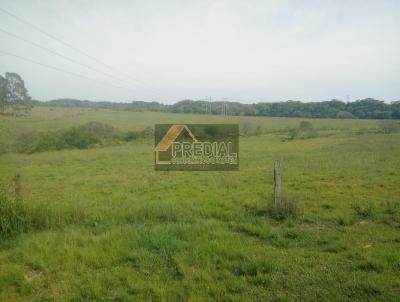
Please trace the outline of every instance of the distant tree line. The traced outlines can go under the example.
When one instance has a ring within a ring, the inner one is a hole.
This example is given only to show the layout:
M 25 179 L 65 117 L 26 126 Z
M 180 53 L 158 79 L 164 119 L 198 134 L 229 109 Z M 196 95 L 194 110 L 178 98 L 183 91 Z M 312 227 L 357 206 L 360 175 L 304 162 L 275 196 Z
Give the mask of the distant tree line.
M 166 105 L 156 102 L 134 101 L 130 103 L 100 102 L 95 102 L 87 100 L 69 99 L 58 99 L 45 102 L 37 101 L 32 100 L 21 77 L 16 73 L 7 72 L 4 77 L 0 75 L 0 114 L 10 113 L 15 114 L 29 111 L 35 105 L 42 106 L 65 107 L 83 107 L 87 108 L 121 110 L 132 111 L 157 111 L 179 113 L 208 114 L 220 115 L 251 116 L 288 117 L 315 118 L 338 118 L 383 119 L 400 119 L 400 101 L 390 103 L 385 103 L 384 101 L 371 98 L 362 99 L 354 102 L 345 102 L 334 99 L 330 101 L 312 102 L 308 102 L 292 101 L 268 103 L 263 102 L 252 104 L 244 104 L 237 102 L 210 102 L 204 101 L 184 100 L 171 105 Z
M 82 100 L 67 98 L 61 98 L 63 99 L 58 99 L 44 102 L 36 100 L 33 101 L 34 105 L 40 106 L 63 107 L 78 107 L 83 108 L 106 109 L 118 110 L 135 111 L 166 111 L 164 105 L 157 102 L 152 102 L 136 101 L 129 103 L 107 102 L 103 101 L 99 102 L 87 100 Z
M 13 73 L 7 72 L 4 77 L 0 75 L 0 114 L 8 113 L 17 114 L 21 112 L 25 112 L 29 111 L 32 107 L 32 101 L 25 86 L 25 84 L 21 77 L 17 73 Z
M 371 119 L 400 119 L 400 101 L 389 103 L 371 98 L 367 98 L 353 102 L 344 102 L 339 100 L 335 100 L 318 102 L 308 102 L 292 101 L 269 103 L 243 104 L 238 102 L 210 102 L 204 101 L 184 100 L 171 105 L 166 105 L 156 102 L 152 102 L 134 101 L 130 103 L 98 102 L 94 102 L 86 100 L 68 99 L 59 99 L 46 102 L 35 101 L 35 105 L 62 107 L 80 107 L 119 110 L 136 111 L 160 111 L 178 113 L 209 114 L 220 115 L 222 114 L 240 116 L 259 116 L 282 117 L 323 118 L 339 118 L 343 119 L 348 118 Z

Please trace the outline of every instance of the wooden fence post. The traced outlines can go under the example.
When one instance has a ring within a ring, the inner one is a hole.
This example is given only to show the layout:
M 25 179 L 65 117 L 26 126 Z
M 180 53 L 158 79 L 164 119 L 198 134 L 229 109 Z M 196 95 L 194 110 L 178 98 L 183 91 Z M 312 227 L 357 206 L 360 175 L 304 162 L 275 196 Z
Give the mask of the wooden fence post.
M 15 194 L 16 198 L 20 198 L 21 196 L 21 177 L 19 173 L 16 173 L 14 180 L 15 182 Z
M 274 202 L 275 210 L 279 208 L 281 201 L 281 164 L 280 160 L 276 160 L 274 166 Z

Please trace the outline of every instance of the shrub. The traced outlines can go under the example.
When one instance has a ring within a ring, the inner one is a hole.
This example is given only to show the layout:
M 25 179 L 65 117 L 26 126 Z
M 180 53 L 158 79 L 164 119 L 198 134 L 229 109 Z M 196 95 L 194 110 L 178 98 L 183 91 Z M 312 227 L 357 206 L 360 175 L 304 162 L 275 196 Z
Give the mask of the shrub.
M 290 140 L 292 140 L 296 138 L 297 136 L 299 131 L 297 130 L 299 129 L 293 128 L 289 130 L 287 139 Z
M 296 138 L 296 137 L 307 138 L 312 138 L 317 137 L 317 132 L 309 121 L 301 121 L 298 127 L 296 128 L 292 128 L 288 130 L 287 139 L 288 140 L 292 140 Z
M 80 126 L 58 131 L 38 132 L 26 132 L 17 137 L 15 148 L 17 153 L 29 153 L 77 148 L 80 149 L 85 149 L 90 148 L 96 145 L 114 141 L 129 141 L 134 140 L 140 137 L 148 138 L 154 136 L 154 129 L 150 126 L 139 132 L 131 131 L 124 133 L 110 125 L 98 122 L 90 122 Z
M 313 138 L 317 136 L 317 132 L 314 128 L 311 122 L 307 121 L 301 121 L 299 125 L 299 131 L 303 133 L 303 137 L 306 138 Z
M 307 121 L 301 121 L 299 124 L 299 128 L 298 126 L 299 131 L 308 131 L 313 129 L 313 124 L 312 126 L 311 122 Z
M 78 130 L 80 130 L 87 133 L 92 135 L 99 139 L 117 139 L 121 137 L 121 134 L 119 130 L 112 126 L 104 123 L 96 122 L 92 121 L 78 127 Z
M 126 141 L 130 141 L 138 139 L 140 137 L 140 133 L 138 132 L 133 131 L 129 131 L 127 132 L 123 135 L 123 139 Z
M 21 153 L 28 153 L 28 154 L 32 153 L 37 152 L 37 147 L 39 139 L 38 133 L 34 132 L 27 132 L 21 134 L 17 136 L 15 143 L 15 146 L 16 152 Z
M 73 128 L 63 132 L 61 135 L 63 140 L 68 147 L 83 149 L 89 148 L 96 144 L 100 143 L 105 140 L 121 139 L 122 135 L 117 129 L 110 125 L 98 122 L 89 122 L 76 128 Z
M 63 133 L 62 134 L 62 139 L 65 145 L 69 147 L 81 149 L 85 149 L 90 147 L 100 142 L 100 139 L 94 134 L 89 131 L 87 131 L 84 129 L 77 128 L 73 128 L 69 130 L 68 130 Z
M 50 151 L 53 150 L 59 150 L 67 148 L 67 146 L 60 132 L 42 132 L 38 134 L 38 139 L 36 147 L 36 152 Z
M 240 130 L 239 128 L 240 135 L 245 136 L 257 136 L 262 134 L 263 133 L 263 129 L 261 125 L 255 125 L 249 121 L 245 121 L 244 123 L 240 125 Z

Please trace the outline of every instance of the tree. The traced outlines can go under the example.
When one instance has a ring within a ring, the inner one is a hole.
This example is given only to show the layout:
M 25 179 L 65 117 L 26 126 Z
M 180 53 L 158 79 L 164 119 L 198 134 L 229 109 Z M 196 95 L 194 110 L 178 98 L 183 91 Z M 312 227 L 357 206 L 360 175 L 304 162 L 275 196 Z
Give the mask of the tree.
M 395 119 L 400 119 L 400 101 L 395 101 L 397 102 L 392 102 L 391 106 L 392 110 L 392 118 Z
M 2 113 L 5 111 L 6 105 L 7 87 L 7 80 L 3 77 L 0 74 L 0 113 Z
M 26 88 L 23 80 L 18 74 L 14 73 L 10 73 L 6 72 L 5 77 L 6 84 L 5 93 L 4 104 L 4 109 L 9 107 L 15 112 L 22 110 L 26 112 L 32 108 L 31 99 Z

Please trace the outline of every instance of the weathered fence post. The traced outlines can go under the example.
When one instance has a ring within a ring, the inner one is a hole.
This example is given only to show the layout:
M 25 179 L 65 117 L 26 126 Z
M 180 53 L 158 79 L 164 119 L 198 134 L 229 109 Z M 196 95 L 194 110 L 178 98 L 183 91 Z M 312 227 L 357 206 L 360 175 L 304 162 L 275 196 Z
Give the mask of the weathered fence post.
M 280 160 L 276 160 L 274 166 L 274 201 L 275 211 L 280 206 L 281 200 L 281 164 Z
M 14 180 L 15 182 L 15 194 L 16 198 L 20 198 L 21 196 L 21 177 L 19 173 L 16 173 Z

